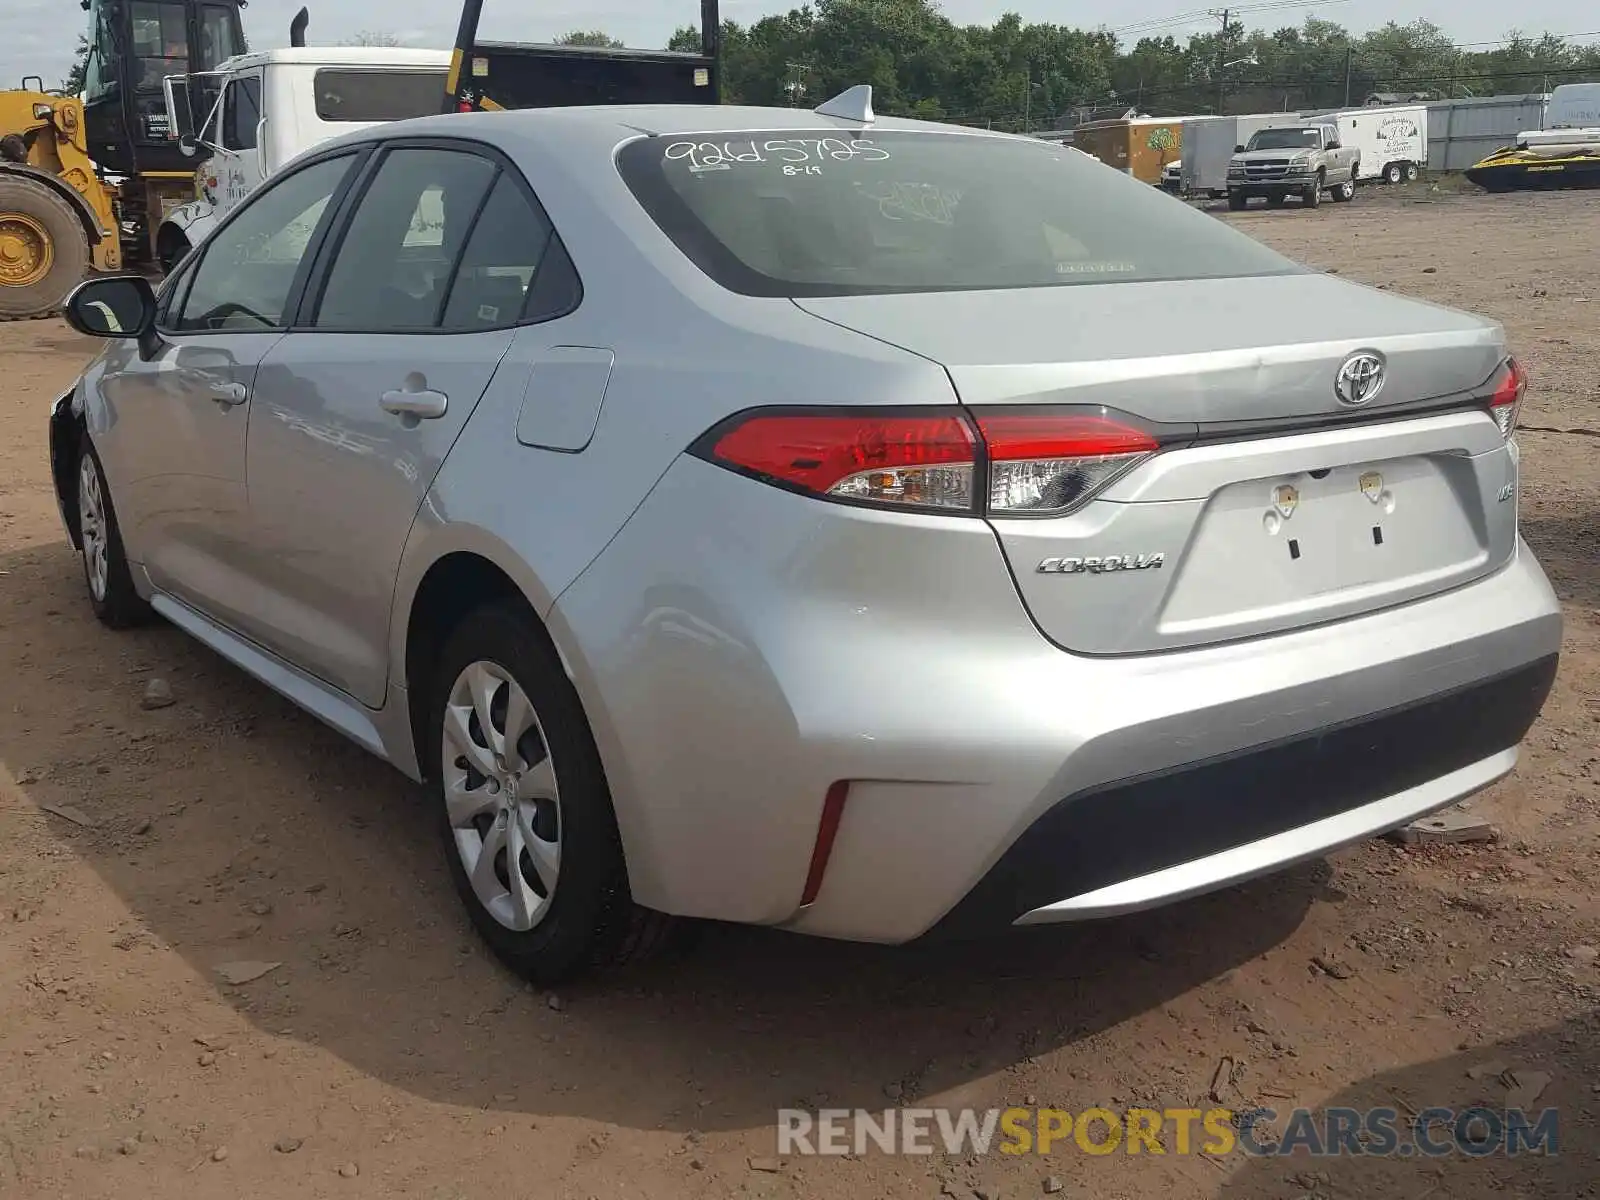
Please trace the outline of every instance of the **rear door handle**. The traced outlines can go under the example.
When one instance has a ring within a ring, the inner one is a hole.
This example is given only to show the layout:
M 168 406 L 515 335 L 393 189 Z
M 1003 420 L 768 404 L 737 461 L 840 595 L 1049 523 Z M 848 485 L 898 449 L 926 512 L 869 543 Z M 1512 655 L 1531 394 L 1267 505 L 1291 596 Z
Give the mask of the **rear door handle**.
M 216 403 L 225 407 L 237 406 L 246 402 L 249 397 L 249 390 L 244 384 L 237 382 L 218 382 L 211 385 L 213 393 L 212 398 Z
M 391 390 L 382 394 L 381 405 L 385 412 L 400 416 L 418 419 L 436 419 L 444 416 L 448 406 L 447 394 L 427 389 L 417 391 L 405 390 Z

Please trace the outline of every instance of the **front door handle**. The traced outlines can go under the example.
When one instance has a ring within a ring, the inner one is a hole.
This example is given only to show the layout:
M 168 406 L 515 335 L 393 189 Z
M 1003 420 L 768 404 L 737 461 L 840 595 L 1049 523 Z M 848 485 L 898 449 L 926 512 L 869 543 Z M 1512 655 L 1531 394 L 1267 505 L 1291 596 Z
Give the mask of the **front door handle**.
M 388 413 L 417 420 L 440 418 L 446 414 L 449 398 L 443 393 L 424 388 L 419 390 L 406 389 L 386 391 L 381 398 L 381 407 Z
M 244 384 L 236 382 L 218 382 L 211 385 L 212 399 L 221 406 L 232 407 L 245 403 L 249 397 L 249 390 Z

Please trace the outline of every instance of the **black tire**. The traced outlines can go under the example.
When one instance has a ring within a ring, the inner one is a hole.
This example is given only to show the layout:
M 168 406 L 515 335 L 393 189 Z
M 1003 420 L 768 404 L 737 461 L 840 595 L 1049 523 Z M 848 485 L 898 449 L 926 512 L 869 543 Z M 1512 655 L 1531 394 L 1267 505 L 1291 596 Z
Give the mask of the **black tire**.
M 91 260 L 89 241 L 80 218 L 69 202 L 44 182 L 0 170 L 0 225 L 11 216 L 27 245 L 40 240 L 40 230 L 52 261 L 41 277 L 26 283 L 5 283 L 4 264 L 0 264 L 0 320 L 13 320 L 47 316 L 58 311 L 67 294 L 86 276 Z M 32 274 L 25 265 L 14 265 L 19 280 Z
M 1416 181 L 1420 174 L 1420 169 L 1415 163 L 1406 163 L 1403 170 L 1404 176 L 1404 182 L 1409 183 Z
M 190 251 L 191 246 L 185 234 L 173 228 L 164 228 L 159 234 L 157 256 L 163 274 L 171 274 Z
M 1386 183 L 1393 185 L 1401 184 L 1405 176 L 1405 172 L 1403 164 L 1397 162 L 1386 165 L 1383 172 L 1383 178 Z
M 1320 206 L 1322 197 L 1323 183 L 1320 177 L 1317 182 L 1308 187 L 1302 195 L 1302 203 L 1304 207 L 1315 209 Z
M 1331 197 L 1335 203 L 1346 203 L 1351 201 L 1355 194 L 1355 185 L 1353 180 L 1335 186 L 1330 193 Z
M 532 614 L 522 605 L 496 601 L 471 612 L 447 638 L 431 676 L 424 762 L 429 765 L 430 790 L 452 879 L 473 924 L 498 958 L 519 975 L 542 985 L 552 985 L 595 969 L 612 968 L 653 956 L 675 942 L 679 923 L 669 916 L 640 907 L 632 901 L 619 833 L 598 751 L 576 692 Z M 560 868 L 547 913 L 530 929 L 518 932 L 500 923 L 477 896 L 458 850 L 446 807 L 441 757 L 445 711 L 453 684 L 466 668 L 477 662 L 492 662 L 515 680 L 533 704 L 553 764 L 559 792 Z
M 1228 193 L 1228 204 L 1230 211 L 1243 211 L 1247 208 L 1248 202 L 1246 197 L 1240 194 L 1232 193 Z
M 152 616 L 151 610 L 135 589 L 126 556 L 114 505 L 101 462 L 86 433 L 81 441 L 73 494 L 80 545 L 80 557 L 91 608 L 101 623 L 112 629 L 127 629 L 146 623 Z M 97 551 L 93 537 L 85 528 L 83 472 L 93 471 L 98 486 L 99 510 L 98 522 L 105 555 L 105 577 L 103 588 L 97 588 L 91 558 Z
M 1271 194 L 1267 196 L 1267 203 L 1270 208 L 1278 208 L 1283 207 L 1286 202 L 1287 197 L 1283 194 Z

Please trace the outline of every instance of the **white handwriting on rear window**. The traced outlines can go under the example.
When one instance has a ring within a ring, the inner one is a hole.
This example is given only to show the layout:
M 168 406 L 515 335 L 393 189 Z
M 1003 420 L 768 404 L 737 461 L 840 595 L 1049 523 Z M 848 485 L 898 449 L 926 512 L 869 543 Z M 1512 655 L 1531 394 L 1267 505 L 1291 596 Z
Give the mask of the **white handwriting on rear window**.
M 737 167 L 773 163 L 782 166 L 805 167 L 839 163 L 883 161 L 893 157 L 888 151 L 866 139 L 823 138 L 751 139 L 724 141 L 678 141 L 667 146 L 663 158 L 669 162 L 686 162 L 690 173 L 731 170 Z M 813 174 L 821 171 L 793 171 L 788 174 Z
M 889 220 L 924 220 L 947 226 L 953 224 L 956 209 L 961 199 L 962 192 L 927 183 L 893 181 L 865 195 L 878 204 L 880 215 Z

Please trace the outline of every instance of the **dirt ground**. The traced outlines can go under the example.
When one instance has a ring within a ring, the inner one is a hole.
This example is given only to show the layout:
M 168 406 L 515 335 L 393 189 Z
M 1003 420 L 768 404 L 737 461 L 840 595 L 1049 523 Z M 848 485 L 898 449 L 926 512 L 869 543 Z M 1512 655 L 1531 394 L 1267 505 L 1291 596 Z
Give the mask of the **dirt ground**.
M 1415 849 L 1375 841 L 1313 866 L 1159 913 L 960 948 L 888 950 L 811 941 L 763 930 L 710 928 L 687 959 L 551 997 L 528 990 L 492 963 L 460 915 L 418 794 L 398 776 L 168 626 L 118 636 L 93 621 L 48 488 L 44 418 L 94 348 L 54 321 L 0 326 L 0 1124 L 0 1197 L 497 1197 L 1030 1197 L 1426 1197 L 1600 1195 L 1600 966 L 1600 770 L 1600 193 L 1458 198 L 1419 187 L 1308 213 L 1256 211 L 1230 219 L 1311 265 L 1502 319 L 1534 382 L 1525 413 L 1523 527 L 1566 604 L 1567 636 L 1559 680 L 1516 773 L 1477 802 L 1503 833 L 1495 845 Z M 1550 1076 L 1537 1105 L 1560 1107 L 1559 1156 L 1288 1160 L 1143 1154 L 892 1158 L 883 1155 L 770 1162 L 779 1107 L 1006 1106 L 1208 1107 L 1213 1088 L 1230 1107 L 1505 1105 L 1501 1068 Z M 281 964 L 258 980 L 230 987 L 215 968 L 242 960 Z M 149 678 L 169 680 L 177 703 L 149 712 L 139 702 Z

